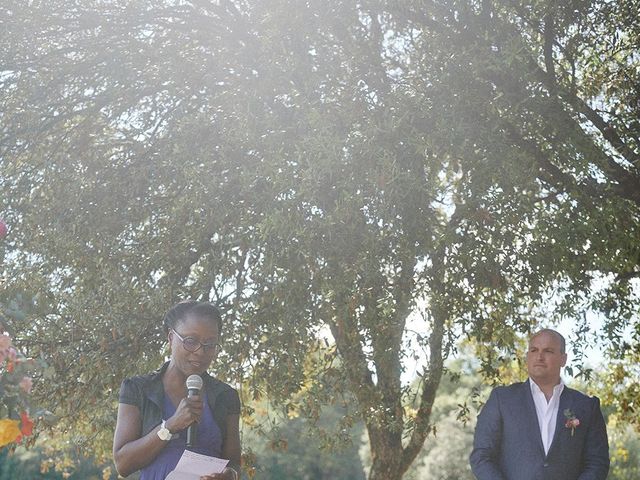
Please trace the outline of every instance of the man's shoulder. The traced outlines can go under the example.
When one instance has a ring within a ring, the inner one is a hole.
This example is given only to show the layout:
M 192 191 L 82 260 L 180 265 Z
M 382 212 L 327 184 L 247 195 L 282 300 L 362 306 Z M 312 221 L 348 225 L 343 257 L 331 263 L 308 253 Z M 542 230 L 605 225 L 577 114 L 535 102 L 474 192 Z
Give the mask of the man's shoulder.
M 583 392 L 569 387 L 565 385 L 563 390 L 563 394 L 570 398 L 573 402 L 580 403 L 599 403 L 599 398 L 596 396 L 590 396 Z
M 511 402 L 521 402 L 524 395 L 530 387 L 527 382 L 517 382 L 512 384 L 496 386 L 493 389 L 490 396 L 500 403 Z
M 522 392 L 522 390 L 526 388 L 530 388 L 528 382 L 519 382 L 506 385 L 502 385 L 494 387 L 493 391 L 498 395 L 507 395 L 516 394 Z

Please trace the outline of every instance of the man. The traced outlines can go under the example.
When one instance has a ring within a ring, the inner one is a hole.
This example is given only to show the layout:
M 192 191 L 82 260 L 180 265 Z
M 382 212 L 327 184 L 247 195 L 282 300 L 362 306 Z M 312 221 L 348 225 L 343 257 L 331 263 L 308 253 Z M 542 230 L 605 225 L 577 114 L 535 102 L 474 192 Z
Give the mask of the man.
M 606 480 L 609 468 L 608 439 L 604 420 L 597 397 L 589 397 L 564 385 L 560 376 L 560 369 L 566 365 L 565 339 L 561 334 L 551 329 L 544 329 L 531 336 L 527 356 L 527 365 L 529 378 L 526 382 L 495 388 L 479 415 L 474 438 L 474 447 L 470 457 L 472 471 L 478 480 Z

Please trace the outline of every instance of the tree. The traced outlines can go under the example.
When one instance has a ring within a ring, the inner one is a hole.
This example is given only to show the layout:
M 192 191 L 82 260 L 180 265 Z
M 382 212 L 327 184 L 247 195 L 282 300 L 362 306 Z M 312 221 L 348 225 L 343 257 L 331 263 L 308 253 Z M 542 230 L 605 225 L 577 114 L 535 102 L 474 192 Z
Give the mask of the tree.
M 251 430 L 245 433 L 243 440 L 244 446 L 252 451 L 256 459 L 256 477 L 268 480 L 299 480 L 347 478 L 355 480 L 365 480 L 364 472 L 358 456 L 358 439 L 362 436 L 363 428 L 362 423 L 352 426 L 345 425 L 343 419 L 346 412 L 338 405 L 330 405 L 323 407 L 319 418 L 313 423 L 304 417 L 296 416 L 295 412 L 290 412 L 284 419 L 265 403 L 261 402 L 257 407 L 252 419 L 255 424 L 267 424 L 266 431 L 258 435 Z M 342 440 L 336 442 L 338 435 Z
M 52 2 L 5 2 L 3 9 L 0 176 L 5 214 L 12 226 L 3 264 L 7 296 L 22 292 L 32 314 L 13 327 L 26 350 L 46 357 L 52 367 L 38 390 L 62 418 L 61 425 L 81 424 L 79 439 L 109 440 L 117 387 L 123 376 L 155 366 L 160 358 L 159 316 L 174 300 L 186 296 L 215 300 L 227 310 L 226 349 L 219 375 L 238 384 L 248 380 L 254 399 L 264 395 L 313 416 L 327 397 L 323 386 L 340 382 L 357 398 L 357 412 L 365 422 L 373 455 L 369 479 L 401 479 L 420 451 L 430 430 L 430 416 L 446 357 L 459 335 L 474 336 L 486 345 L 484 368 L 490 370 L 512 348 L 518 333 L 529 331 L 550 298 L 560 300 L 547 311 L 577 318 L 589 307 L 607 312 L 606 336 L 617 346 L 625 327 L 632 325 L 637 346 L 638 217 L 637 77 L 635 2 L 536 2 L 521 8 L 506 2 L 439 1 L 214 1 Z M 410 336 L 425 353 L 421 395 L 413 414 L 403 408 L 409 388 L 400 380 Z M 307 363 L 318 336 L 329 331 L 336 348 Z M 421 331 L 413 336 L 406 326 L 416 311 L 422 315 Z M 607 282 L 600 296 L 593 286 L 601 275 Z M 586 338 L 589 326 L 581 324 L 577 334 Z
M 474 478 L 468 460 L 472 447 L 475 422 L 478 411 L 476 407 L 479 401 L 485 402 L 491 389 L 483 384 L 483 379 L 478 373 L 478 362 L 471 356 L 474 350 L 462 344 L 458 357 L 446 363 L 446 372 L 439 387 L 438 394 L 430 419 L 433 425 L 430 437 L 405 476 L 406 480 L 443 479 L 471 480 Z M 503 369 L 501 374 L 519 376 L 517 370 L 508 372 Z M 416 382 L 414 396 L 419 399 L 419 383 Z M 363 448 L 366 459 L 369 454 Z
M 631 426 L 615 425 L 614 423 L 614 428 L 610 429 L 611 433 L 610 445 L 612 461 L 611 470 L 609 475 L 612 480 L 630 480 L 637 477 L 640 472 L 640 443 L 637 432 Z

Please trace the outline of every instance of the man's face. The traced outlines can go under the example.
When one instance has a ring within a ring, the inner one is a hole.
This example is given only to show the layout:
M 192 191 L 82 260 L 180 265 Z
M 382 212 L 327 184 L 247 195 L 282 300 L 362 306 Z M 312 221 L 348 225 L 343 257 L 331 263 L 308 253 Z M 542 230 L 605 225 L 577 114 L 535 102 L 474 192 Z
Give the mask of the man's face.
M 561 341 L 557 336 L 549 332 L 542 332 L 531 339 L 529 343 L 529 347 L 527 355 L 527 367 L 530 378 L 538 384 L 559 384 L 561 368 L 565 366 L 567 358 L 566 353 L 562 353 L 561 348 Z

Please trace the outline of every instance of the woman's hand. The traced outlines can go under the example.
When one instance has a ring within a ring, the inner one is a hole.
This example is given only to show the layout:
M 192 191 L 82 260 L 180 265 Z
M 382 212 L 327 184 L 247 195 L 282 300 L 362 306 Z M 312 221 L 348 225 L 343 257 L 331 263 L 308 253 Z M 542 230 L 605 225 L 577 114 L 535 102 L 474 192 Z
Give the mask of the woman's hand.
M 173 433 L 183 430 L 195 422 L 196 423 L 200 421 L 202 415 L 203 405 L 203 401 L 199 395 L 193 395 L 193 396 L 182 399 L 179 404 L 174 414 L 166 422 L 166 427 Z
M 199 480 L 240 480 L 240 476 L 236 471 L 228 467 L 223 470 L 223 473 L 201 476 Z

